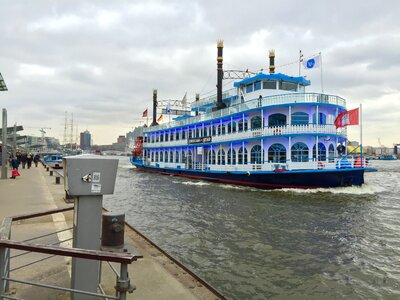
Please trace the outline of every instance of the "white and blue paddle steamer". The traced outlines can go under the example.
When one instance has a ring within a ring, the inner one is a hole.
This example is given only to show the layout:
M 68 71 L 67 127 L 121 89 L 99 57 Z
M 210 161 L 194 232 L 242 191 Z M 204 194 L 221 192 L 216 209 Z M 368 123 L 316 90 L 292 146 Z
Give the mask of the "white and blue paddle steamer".
M 335 129 L 334 120 L 341 112 L 346 111 L 346 100 L 340 97 L 321 93 L 306 92 L 306 87 L 310 86 L 310 81 L 301 76 L 293 77 L 274 72 L 274 52 L 270 50 L 269 57 L 270 61 L 269 74 L 262 73 L 254 74 L 234 83 L 233 88 L 225 91 L 222 90 L 223 71 L 222 66 L 222 55 L 223 43 L 218 41 L 217 74 L 217 94 L 203 99 L 197 95 L 192 105 L 192 114 L 177 118 L 171 122 L 157 125 L 156 116 L 157 90 L 153 90 L 153 123 L 144 129 L 143 137 L 139 141 L 131 161 L 136 167 L 147 171 L 225 183 L 236 184 L 268 189 L 273 188 L 311 188 L 349 186 L 354 185 L 359 186 L 364 183 L 365 160 L 346 158 L 345 147 L 347 140 L 346 128 Z

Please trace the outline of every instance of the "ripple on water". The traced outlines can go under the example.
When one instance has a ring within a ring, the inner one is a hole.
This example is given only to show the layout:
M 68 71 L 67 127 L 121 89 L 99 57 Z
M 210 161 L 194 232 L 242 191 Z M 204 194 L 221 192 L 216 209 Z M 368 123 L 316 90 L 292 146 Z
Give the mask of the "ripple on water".
M 105 197 L 105 207 L 125 210 L 129 222 L 220 290 L 229 298 L 236 299 L 400 299 L 400 191 L 400 161 L 374 163 L 379 172 L 367 173 L 365 177 L 366 184 L 361 187 L 349 187 L 333 189 L 294 190 L 290 189 L 266 191 L 252 188 L 201 181 L 193 181 L 177 177 L 157 175 L 134 170 L 126 163 L 121 161 L 114 195 Z

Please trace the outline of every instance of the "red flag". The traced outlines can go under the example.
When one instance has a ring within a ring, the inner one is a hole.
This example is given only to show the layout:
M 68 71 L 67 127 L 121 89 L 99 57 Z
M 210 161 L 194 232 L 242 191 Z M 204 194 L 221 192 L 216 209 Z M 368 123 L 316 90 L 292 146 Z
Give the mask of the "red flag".
M 161 116 L 157 119 L 157 122 L 161 122 L 163 119 L 163 115 L 159 115 Z
M 337 117 L 334 122 L 336 128 L 343 127 L 350 125 L 358 125 L 359 123 L 359 108 L 357 108 L 355 109 L 343 112 L 337 116 Z
M 148 115 L 148 109 L 146 109 L 143 113 L 142 117 L 147 117 Z

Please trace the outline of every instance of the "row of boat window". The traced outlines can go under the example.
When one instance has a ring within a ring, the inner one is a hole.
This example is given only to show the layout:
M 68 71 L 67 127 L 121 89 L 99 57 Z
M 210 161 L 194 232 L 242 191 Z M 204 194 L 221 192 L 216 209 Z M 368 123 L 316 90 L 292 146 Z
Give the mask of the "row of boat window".
M 234 121 L 228 123 L 222 124 L 209 125 L 202 128 L 201 127 L 188 129 L 179 129 L 175 131 L 165 131 L 160 134 L 151 134 L 149 140 L 146 135 L 144 141 L 152 143 L 177 140 L 189 138 L 196 138 L 204 136 L 214 136 L 244 131 L 248 130 L 249 124 L 251 129 L 257 129 L 266 125 L 266 119 L 264 119 L 264 123 L 262 126 L 262 118 L 259 116 L 255 116 L 248 120 L 240 120 L 236 122 Z M 269 127 L 283 126 L 287 126 L 287 117 L 285 114 L 277 113 L 269 116 L 267 121 Z M 309 114 L 302 112 L 296 112 L 291 115 L 291 125 L 309 125 Z M 313 124 L 326 125 L 326 115 L 323 113 L 319 113 L 317 118 L 315 112 L 313 115 Z
M 265 156 L 260 145 L 254 145 L 250 150 L 250 154 L 246 147 L 240 147 L 237 152 L 234 148 L 216 150 L 211 148 L 207 151 L 205 153 L 204 161 L 210 164 L 224 165 L 227 164 L 245 164 L 249 163 L 254 164 L 263 164 L 266 157 L 268 162 L 285 162 L 289 159 L 293 162 L 307 162 L 314 159 L 321 161 L 325 161 L 334 162 L 335 150 L 333 144 L 329 144 L 328 151 L 323 143 L 318 143 L 318 159 L 317 156 L 316 145 L 313 146 L 312 153 L 312 157 L 308 147 L 305 143 L 299 142 L 291 146 L 291 157 L 288 159 L 286 149 L 284 145 L 277 143 L 274 144 L 269 147 Z M 193 163 L 193 151 L 190 149 L 181 149 L 183 150 L 157 151 L 145 150 L 145 157 L 150 158 L 151 162 L 182 163 Z
M 297 83 L 288 82 L 280 81 L 278 83 L 278 87 L 277 86 L 277 82 L 275 81 L 256 81 L 253 83 L 247 84 L 246 87 L 246 93 L 248 93 L 262 89 L 270 89 L 274 90 L 278 88 L 279 90 L 293 91 L 297 91 L 298 85 Z

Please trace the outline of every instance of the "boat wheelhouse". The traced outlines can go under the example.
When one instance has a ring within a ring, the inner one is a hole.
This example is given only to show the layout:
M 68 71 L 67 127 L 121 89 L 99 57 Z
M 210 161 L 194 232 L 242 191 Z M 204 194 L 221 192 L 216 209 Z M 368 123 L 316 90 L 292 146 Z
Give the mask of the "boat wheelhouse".
M 309 188 L 360 185 L 364 182 L 364 162 L 345 158 L 342 145 L 347 141 L 346 128 L 337 130 L 334 121 L 337 115 L 346 110 L 346 102 L 342 97 L 320 93 L 310 93 L 305 91 L 310 82 L 303 77 L 293 77 L 274 72 L 274 53 L 270 52 L 270 74 L 259 73 L 235 82 L 232 89 L 222 92 L 222 44 L 218 44 L 218 77 L 217 94 L 207 98 L 199 99 L 192 103 L 192 110 L 195 115 L 187 115 L 177 118 L 171 122 L 159 125 L 153 120 L 152 126 L 144 128 L 143 147 L 142 155 L 132 157 L 132 163 L 138 167 L 146 170 L 168 174 L 264 188 Z

